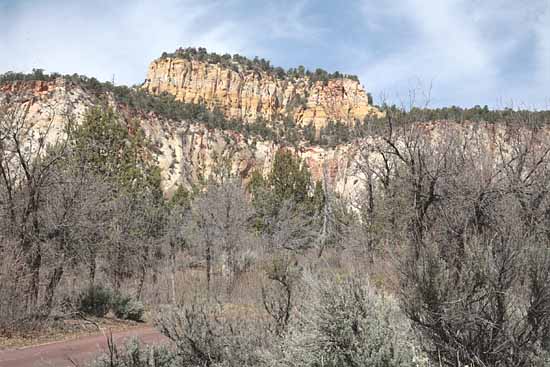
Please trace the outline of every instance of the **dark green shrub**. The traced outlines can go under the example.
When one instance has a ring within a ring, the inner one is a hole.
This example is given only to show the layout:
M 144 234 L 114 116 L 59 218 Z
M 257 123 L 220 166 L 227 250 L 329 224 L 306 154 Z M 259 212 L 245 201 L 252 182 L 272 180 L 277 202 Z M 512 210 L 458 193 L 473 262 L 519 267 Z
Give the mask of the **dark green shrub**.
M 98 317 L 104 317 L 108 312 L 112 303 L 113 297 L 112 291 L 109 289 L 99 285 L 94 285 L 89 287 L 82 291 L 78 299 L 78 309 L 80 312 Z
M 128 320 L 137 321 L 143 321 L 144 307 L 141 301 L 137 300 L 131 296 L 125 295 L 118 295 L 113 298 L 112 306 L 112 310 L 117 318 Z

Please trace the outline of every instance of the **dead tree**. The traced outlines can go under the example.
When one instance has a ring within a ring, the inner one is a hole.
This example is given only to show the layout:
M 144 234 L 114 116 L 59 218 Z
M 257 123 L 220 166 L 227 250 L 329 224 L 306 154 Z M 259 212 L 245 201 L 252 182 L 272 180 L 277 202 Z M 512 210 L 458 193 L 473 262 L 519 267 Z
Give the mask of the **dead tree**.
M 251 249 L 254 238 L 249 228 L 252 211 L 240 182 L 233 180 L 228 180 L 221 184 L 212 184 L 207 187 L 205 192 L 192 203 L 191 214 L 191 229 L 188 234 L 188 240 L 191 248 L 195 243 L 202 253 L 206 267 L 207 295 L 211 297 L 211 282 L 214 265 L 216 261 L 225 258 L 221 268 L 227 267 L 232 282 L 250 265 L 246 255 Z
M 48 234 L 44 232 L 41 215 L 43 197 L 48 194 L 50 177 L 57 165 L 61 163 L 66 156 L 67 142 L 63 135 L 55 132 L 56 124 L 61 124 L 53 111 L 45 121 L 31 121 L 29 114 L 32 98 L 23 94 L 6 95 L 0 106 L 0 173 L 2 196 L 2 208 L 6 224 L 2 229 L 10 236 L 17 238 L 18 244 L 25 259 L 25 266 L 19 270 L 21 279 L 27 279 L 26 290 L 26 307 L 29 311 L 35 309 L 38 304 L 40 273 L 42 265 L 42 254 L 44 242 Z M 66 123 L 71 123 L 66 115 L 62 119 Z

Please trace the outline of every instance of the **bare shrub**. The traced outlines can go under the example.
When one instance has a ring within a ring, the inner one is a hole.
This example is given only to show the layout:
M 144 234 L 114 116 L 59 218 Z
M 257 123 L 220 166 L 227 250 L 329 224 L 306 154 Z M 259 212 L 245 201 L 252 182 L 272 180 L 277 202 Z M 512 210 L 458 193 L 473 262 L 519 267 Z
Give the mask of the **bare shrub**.
M 0 335 L 8 337 L 15 333 L 38 328 L 41 324 L 42 319 L 29 314 L 25 308 L 20 306 L 25 302 L 25 293 L 26 283 L 24 279 L 21 279 L 22 269 L 24 266 L 24 259 L 17 250 L 6 241 L 0 249 Z
M 365 167 L 367 174 L 377 177 L 376 186 L 370 191 L 376 209 L 368 213 L 372 222 L 382 224 L 381 240 L 399 247 L 400 256 L 397 260 L 401 289 L 400 294 L 404 310 L 424 339 L 424 347 L 434 362 L 447 366 L 534 366 L 544 361 L 549 337 L 550 302 L 548 239 L 550 166 L 548 162 L 550 147 L 527 122 L 524 127 L 508 130 L 503 128 L 493 137 L 486 130 L 466 129 L 455 131 L 456 126 L 448 124 L 449 130 L 434 134 L 424 130 L 422 125 L 391 127 L 382 137 L 372 140 L 365 153 L 370 160 Z
M 201 304 L 197 303 L 179 308 L 173 308 L 162 310 L 156 318 L 155 322 L 158 329 L 166 336 L 175 343 L 178 364 L 189 366 L 232 366 L 236 367 L 249 366 L 258 366 L 261 362 L 261 352 L 268 344 L 265 324 L 260 315 L 255 315 L 253 311 L 230 310 L 220 304 Z
M 107 338 L 108 351 L 96 358 L 88 367 L 175 367 L 174 363 L 174 355 L 169 349 L 163 346 L 142 346 L 137 339 L 133 338 L 128 341 L 123 348 L 118 348 L 111 334 Z
M 273 320 L 274 325 L 271 331 L 280 336 L 286 332 L 291 319 L 291 315 L 295 306 L 297 296 L 296 293 L 297 284 L 301 278 L 301 270 L 296 260 L 289 256 L 284 254 L 275 257 L 267 269 L 267 277 L 270 282 L 266 285 L 262 286 L 262 301 L 265 311 L 270 315 Z
M 445 245 L 437 242 L 421 247 L 418 260 L 410 262 L 404 270 L 403 287 L 404 310 L 426 338 L 425 347 L 434 360 L 448 366 L 470 365 L 475 366 L 537 366 L 536 361 L 545 356 L 544 343 L 548 338 L 548 272 L 550 268 L 550 255 L 548 251 L 534 248 L 533 239 L 526 237 L 521 232 L 517 234 L 508 233 L 495 236 L 473 237 L 466 239 L 460 257 L 450 258 Z

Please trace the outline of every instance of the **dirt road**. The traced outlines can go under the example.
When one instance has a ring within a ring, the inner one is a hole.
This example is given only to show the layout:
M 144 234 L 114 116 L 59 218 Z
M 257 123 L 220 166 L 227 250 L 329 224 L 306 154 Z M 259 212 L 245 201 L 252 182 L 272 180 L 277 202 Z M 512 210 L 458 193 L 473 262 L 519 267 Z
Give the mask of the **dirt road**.
M 102 334 L 101 335 L 80 338 L 75 340 L 58 342 L 52 343 L 20 349 L 0 350 L 0 367 L 74 367 L 73 361 L 79 366 L 83 367 L 95 357 L 99 353 L 107 349 L 106 337 Z M 117 345 L 123 345 L 126 339 L 136 336 L 145 344 L 159 344 L 167 340 L 153 328 L 148 327 L 113 333 L 113 338 Z

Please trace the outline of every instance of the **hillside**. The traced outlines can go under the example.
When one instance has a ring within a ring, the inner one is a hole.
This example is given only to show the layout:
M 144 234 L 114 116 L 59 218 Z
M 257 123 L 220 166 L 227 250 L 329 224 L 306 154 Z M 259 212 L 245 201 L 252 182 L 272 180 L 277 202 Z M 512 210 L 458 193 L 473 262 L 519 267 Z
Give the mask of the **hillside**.
M 219 80 L 212 76 L 222 71 L 226 76 L 261 75 L 272 83 L 280 83 L 270 68 L 260 72 L 239 64 L 238 72 L 232 71 L 222 64 L 165 56 L 151 63 L 149 75 L 161 65 L 167 66 L 171 76 L 189 66 L 191 84 L 196 92 L 191 102 L 185 89 L 169 89 L 175 96 L 156 90 L 150 79 L 139 89 L 117 86 L 81 76 L 44 75 L 40 73 L 32 75 L 4 75 L 0 88 L 0 101 L 18 95 L 29 110 L 27 120 L 38 129 L 43 129 L 53 116 L 54 122 L 47 136 L 53 142 L 63 133 L 68 117 L 80 124 L 89 109 L 95 106 L 109 106 L 115 109 L 122 123 L 128 126 L 135 120 L 144 132 L 150 144 L 148 148 L 150 157 L 160 169 L 163 190 L 168 197 L 180 186 L 187 188 L 207 182 L 209 178 L 222 174 L 237 175 L 247 182 L 255 170 L 265 175 L 270 169 L 276 152 L 283 147 L 292 151 L 309 167 L 313 181 L 321 181 L 326 177 L 328 183 L 335 192 L 348 198 L 355 197 L 362 181 L 361 162 L 361 141 L 373 139 L 372 134 L 384 129 L 387 119 L 377 119 L 377 115 L 368 115 L 365 122 L 347 126 L 346 120 L 320 127 L 315 136 L 308 126 L 284 123 L 278 120 L 251 122 L 238 118 L 230 119 L 208 108 L 223 90 L 209 83 Z M 439 120 L 460 121 L 461 116 L 477 120 L 491 120 L 498 124 L 484 122 L 481 126 L 487 127 L 482 135 L 489 145 L 506 135 L 505 121 L 517 119 L 512 111 L 495 112 L 476 108 L 469 110 L 462 110 L 454 108 L 437 110 L 413 110 L 402 119 L 426 125 L 425 131 L 438 136 L 450 129 L 464 132 L 478 125 L 462 121 L 459 125 Z M 353 76 L 345 79 L 328 76 L 326 80 L 313 83 L 311 87 L 318 91 L 337 83 L 358 83 Z M 540 124 L 548 117 L 545 112 L 531 115 Z M 351 99 L 345 98 L 354 110 L 360 110 L 363 104 L 353 105 Z M 200 83 L 195 79 L 198 75 L 209 76 Z M 206 101 L 196 96 L 209 96 L 215 98 Z M 312 74 L 304 74 L 304 78 L 313 78 Z M 261 114 L 267 110 L 255 110 Z M 293 83 L 286 79 L 288 86 Z M 199 69 L 200 74 L 192 74 Z M 292 78 L 286 73 L 285 78 Z
M 327 166 L 328 178 L 331 185 L 340 193 L 351 194 L 354 178 L 353 160 L 358 151 L 353 144 L 339 144 L 332 147 L 313 145 L 303 141 L 290 145 L 283 140 L 276 141 L 250 131 L 239 131 L 229 128 L 214 128 L 215 124 L 192 113 L 155 113 L 156 106 L 148 110 L 144 107 L 130 106 L 120 93 L 102 89 L 92 88 L 90 83 L 84 83 L 81 79 L 73 80 L 67 77 L 59 77 L 53 80 L 42 81 L 38 80 L 18 81 L 3 84 L 0 88 L 0 101 L 17 95 L 28 110 L 27 120 L 38 130 L 44 130 L 52 117 L 54 121 L 47 137 L 53 142 L 63 133 L 66 123 L 71 119 L 81 122 L 90 108 L 107 103 L 118 113 L 122 123 L 128 125 L 132 121 L 137 121 L 150 143 L 149 150 L 152 158 L 160 168 L 163 189 L 168 196 L 179 186 L 189 187 L 194 184 L 203 183 L 214 175 L 227 173 L 240 176 L 246 181 L 255 170 L 265 173 L 269 170 L 276 152 L 283 146 L 293 150 L 311 169 L 313 181 L 322 180 L 323 166 Z

